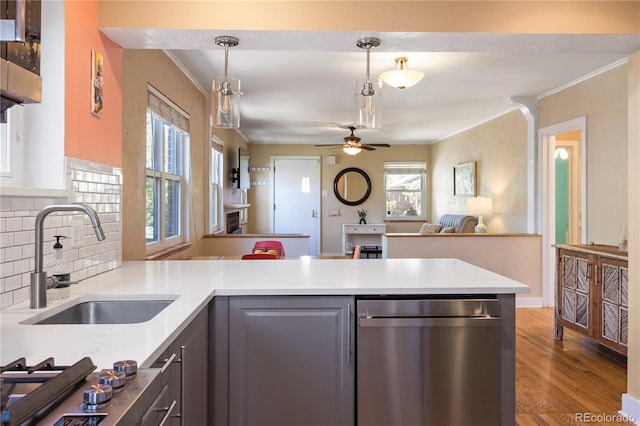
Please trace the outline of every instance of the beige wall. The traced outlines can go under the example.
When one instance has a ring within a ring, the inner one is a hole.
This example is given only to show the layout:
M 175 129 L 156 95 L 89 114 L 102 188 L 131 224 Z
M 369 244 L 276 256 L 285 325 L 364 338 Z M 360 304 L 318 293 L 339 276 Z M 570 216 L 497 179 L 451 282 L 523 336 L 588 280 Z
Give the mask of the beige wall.
M 615 245 L 619 243 L 628 224 L 627 199 L 628 176 L 627 157 L 628 150 L 627 101 L 627 65 L 622 65 L 557 93 L 539 100 L 539 128 L 543 128 L 586 115 L 587 167 L 587 241 Z
M 445 213 L 465 213 L 465 201 L 467 197 L 453 195 L 453 167 L 457 164 L 476 161 L 477 195 L 485 197 L 492 197 L 494 214 L 484 216 L 484 221 L 489 233 L 527 233 L 527 122 L 519 109 L 509 113 L 471 129 L 438 142 L 431 147 L 433 182 L 433 192 L 432 217 L 435 222 Z
M 367 209 L 367 223 L 382 223 L 384 219 L 385 207 L 383 188 L 383 161 L 426 161 L 429 170 L 430 158 L 430 147 L 426 145 L 395 145 L 390 148 L 380 148 L 375 151 L 361 153 L 355 156 L 348 156 L 339 149 L 321 148 L 305 145 L 263 144 L 248 144 L 251 156 L 250 167 L 269 167 L 271 155 L 313 155 L 322 157 L 321 176 L 321 191 L 327 191 L 327 197 L 321 197 L 321 253 L 328 255 L 341 253 L 341 225 L 347 223 L 358 223 L 357 209 Z M 336 175 L 346 167 L 359 167 L 368 174 L 372 183 L 372 191 L 370 196 L 361 206 L 347 206 L 338 201 L 333 192 L 333 182 Z M 249 233 L 269 233 L 271 219 L 270 196 L 271 186 L 252 186 L 249 192 L 249 201 L 251 205 L 249 217 Z M 387 232 L 418 232 L 421 223 L 411 222 L 389 222 L 387 226 Z M 272 178 L 268 172 L 252 173 L 252 179 L 266 180 Z M 325 165 L 327 155 L 336 156 L 336 165 Z M 340 209 L 340 216 L 328 216 L 329 209 Z M 428 184 L 427 201 L 431 198 Z M 429 171 L 427 180 L 431 179 Z
M 517 34 L 529 33 L 596 34 L 637 34 L 640 5 L 637 1 L 467 1 L 317 1 L 223 1 L 109 0 L 99 0 L 99 27 L 128 28 L 173 28 L 192 29 L 215 28 L 222 30 L 252 29 L 263 30 L 304 30 L 435 32 L 499 32 Z M 366 19 L 353 19 L 362 16 L 366 7 Z
M 174 258 L 186 258 L 198 253 L 205 225 L 204 208 L 205 160 L 205 97 L 163 52 L 152 50 L 123 50 L 123 61 L 122 97 L 123 101 L 122 137 L 123 191 L 123 260 L 140 260 L 145 258 L 145 149 L 147 94 L 147 83 L 149 83 L 190 114 L 190 143 L 191 165 L 189 201 L 189 222 L 188 239 L 192 243 L 192 247 L 175 255 Z

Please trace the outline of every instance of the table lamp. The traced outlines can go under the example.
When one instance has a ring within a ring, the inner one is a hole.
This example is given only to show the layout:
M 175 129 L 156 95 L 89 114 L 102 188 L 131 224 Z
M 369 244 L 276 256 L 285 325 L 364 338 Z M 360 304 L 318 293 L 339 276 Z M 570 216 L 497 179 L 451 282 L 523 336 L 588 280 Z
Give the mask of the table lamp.
M 483 222 L 483 214 L 492 214 L 492 199 L 488 197 L 473 197 L 466 199 L 466 210 L 467 214 L 474 215 L 478 215 L 478 223 L 475 228 L 475 233 L 487 233 L 487 229 Z

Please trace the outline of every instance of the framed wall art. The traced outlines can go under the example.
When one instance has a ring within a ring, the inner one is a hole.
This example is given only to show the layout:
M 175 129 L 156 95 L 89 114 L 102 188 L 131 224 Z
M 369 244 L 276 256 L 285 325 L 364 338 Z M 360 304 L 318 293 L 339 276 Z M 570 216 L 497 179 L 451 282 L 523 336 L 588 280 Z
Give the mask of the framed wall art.
M 102 54 L 92 50 L 91 61 L 92 59 L 91 74 L 91 112 L 95 115 L 100 116 L 103 108 L 103 85 L 104 59 Z
M 454 188 L 454 195 L 469 196 L 476 196 L 476 162 L 468 162 L 460 164 L 454 166 L 453 174 Z

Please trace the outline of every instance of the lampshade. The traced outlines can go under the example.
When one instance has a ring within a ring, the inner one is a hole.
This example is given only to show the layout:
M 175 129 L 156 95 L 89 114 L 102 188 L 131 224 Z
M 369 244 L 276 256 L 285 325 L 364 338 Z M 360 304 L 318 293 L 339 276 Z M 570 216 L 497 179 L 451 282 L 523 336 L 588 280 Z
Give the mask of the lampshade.
M 361 152 L 362 149 L 358 147 L 352 146 L 345 146 L 347 147 L 343 147 L 343 151 L 349 155 L 355 155 Z
M 474 197 L 472 198 L 466 198 L 466 210 L 468 214 L 478 215 L 478 223 L 474 229 L 475 233 L 487 233 L 487 228 L 484 223 L 482 215 L 492 213 L 492 199 L 488 197 Z
M 240 124 L 240 80 L 228 77 L 228 52 L 230 47 L 234 47 L 238 45 L 239 41 L 236 37 L 226 36 L 220 36 L 215 39 L 216 44 L 225 48 L 224 77 L 216 78 L 213 83 L 212 104 L 212 113 L 214 117 L 214 126 L 220 128 L 239 128 Z
M 396 69 L 384 72 L 379 75 L 380 79 L 385 83 L 395 88 L 403 89 L 414 85 L 420 81 L 424 76 L 424 72 L 409 69 L 407 63 L 409 58 L 405 57 L 395 58 L 396 65 Z
M 473 215 L 477 215 L 492 214 L 492 199 L 488 197 L 474 197 L 466 199 L 466 213 Z
M 381 83 L 374 84 L 370 78 L 370 48 L 380 46 L 380 40 L 376 38 L 364 38 L 357 41 L 357 46 L 367 51 L 366 75 L 364 80 L 356 80 L 355 85 L 353 111 L 353 125 L 358 128 L 377 128 L 381 127 L 380 89 Z

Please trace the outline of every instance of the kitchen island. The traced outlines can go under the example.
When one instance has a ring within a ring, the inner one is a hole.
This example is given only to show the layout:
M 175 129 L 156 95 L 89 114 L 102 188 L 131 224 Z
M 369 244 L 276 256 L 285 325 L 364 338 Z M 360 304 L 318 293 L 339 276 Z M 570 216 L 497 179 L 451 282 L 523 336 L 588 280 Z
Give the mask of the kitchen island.
M 201 312 L 205 311 L 213 299 L 225 300 L 244 297 L 303 297 L 308 300 L 316 296 L 362 297 L 371 296 L 404 297 L 422 296 L 427 297 L 483 295 L 502 298 L 507 301 L 502 313 L 508 336 L 509 353 L 514 356 L 515 294 L 529 292 L 528 286 L 456 259 L 390 259 L 371 261 L 356 261 L 333 259 L 302 259 L 283 261 L 260 261 L 220 260 L 136 262 L 125 262 L 122 267 L 88 279 L 72 287 L 70 299 L 52 302 L 45 309 L 31 310 L 27 302 L 0 311 L 1 329 L 0 359 L 3 364 L 21 357 L 36 361 L 52 355 L 58 364 L 68 364 L 88 355 L 99 368 L 109 368 L 116 359 L 134 359 L 143 367 L 153 366 L 170 345 Z M 131 324 L 75 325 L 33 325 L 34 318 L 47 317 L 79 301 L 97 298 L 113 300 L 176 299 L 149 321 Z M 209 316 L 209 324 L 220 325 L 211 322 L 218 319 L 216 313 Z M 510 359 L 506 368 L 514 371 L 514 359 Z M 211 351 L 220 350 L 210 346 Z

